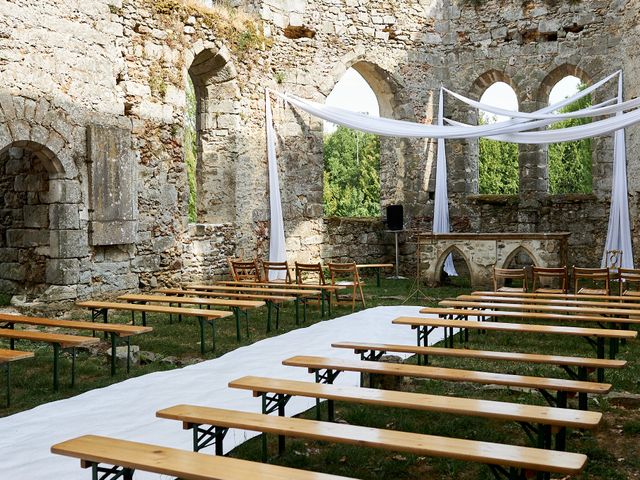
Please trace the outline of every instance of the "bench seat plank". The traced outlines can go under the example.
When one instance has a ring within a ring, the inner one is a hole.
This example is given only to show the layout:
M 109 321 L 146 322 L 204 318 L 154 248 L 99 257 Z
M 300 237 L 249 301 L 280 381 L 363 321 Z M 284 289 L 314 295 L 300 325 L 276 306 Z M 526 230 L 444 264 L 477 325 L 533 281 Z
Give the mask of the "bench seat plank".
M 516 311 L 489 309 L 480 309 L 479 305 L 472 302 L 464 302 L 469 308 L 463 308 L 462 306 L 444 305 L 441 307 L 426 307 L 420 310 L 420 313 L 432 313 L 442 315 L 458 315 L 463 316 L 486 317 L 531 320 L 541 320 L 555 322 L 574 322 L 578 321 L 585 322 L 595 322 L 599 324 L 608 323 L 619 324 L 623 323 L 630 324 L 640 324 L 640 319 L 632 319 L 624 317 L 620 317 L 574 314 L 548 313 L 533 311 Z M 528 309 L 524 305 L 522 310 Z M 479 309 L 470 309 L 475 306 Z M 448 304 L 451 302 L 443 301 Z
M 191 297 L 185 297 L 177 300 L 175 296 L 159 295 L 135 294 L 126 294 L 116 297 L 120 300 L 128 302 L 146 302 L 169 303 L 178 303 L 211 306 L 221 306 L 245 309 L 261 307 L 265 305 L 264 301 L 253 300 L 205 298 Z
M 572 474 L 580 472 L 586 463 L 586 455 L 487 442 L 430 435 L 319 421 L 268 415 L 224 409 L 186 405 L 179 405 L 156 412 L 158 417 L 178 420 L 189 425 L 202 424 L 228 428 L 235 428 L 324 441 L 344 443 L 375 448 L 413 453 L 419 455 L 453 458 L 461 460 L 549 472 Z
M 277 288 L 254 287 L 242 286 L 205 285 L 187 285 L 188 289 L 192 290 L 241 292 L 249 293 L 289 295 L 300 296 L 319 296 L 323 293 L 318 289 L 319 285 L 313 285 L 314 289 L 286 288 L 281 287 Z
M 81 301 L 76 303 L 77 306 L 93 309 L 103 309 L 122 310 L 153 313 L 181 314 L 189 316 L 211 318 L 223 318 L 232 315 L 232 312 L 226 311 L 177 307 L 173 307 L 162 305 L 146 305 L 127 303 L 99 301 Z
M 91 463 L 102 463 L 192 480 L 245 480 L 249 479 L 270 480 L 348 480 L 348 477 L 337 476 L 225 457 L 208 455 L 156 445 L 128 441 L 93 435 L 86 435 L 51 446 L 52 453 L 81 459 L 83 467 L 89 467 Z
M 59 345 L 62 348 L 68 348 L 91 345 L 99 343 L 99 339 L 94 337 L 63 334 L 42 332 L 38 331 L 26 330 L 0 329 L 0 338 L 33 341 Z
M 391 323 L 415 326 L 427 326 L 461 328 L 475 328 L 484 330 L 507 331 L 526 333 L 541 333 L 576 336 L 593 336 L 605 338 L 630 339 L 636 338 L 638 332 L 625 330 L 548 325 L 507 323 L 501 322 L 479 322 L 464 320 L 453 320 L 438 318 L 398 317 Z M 479 317 L 490 316 L 485 312 L 476 312 L 469 310 L 464 310 L 440 308 L 427 308 L 420 309 L 420 313 L 428 314 L 451 315 L 470 317 Z
M 510 296 L 534 298 L 545 298 L 571 300 L 597 300 L 607 302 L 617 301 L 622 302 L 636 303 L 640 302 L 640 298 L 632 296 L 606 295 L 575 294 L 549 293 L 515 292 L 504 292 L 482 291 L 474 291 L 471 295 L 494 296 Z
M 540 377 L 496 373 L 439 367 L 387 363 L 316 356 L 295 356 L 284 360 L 282 365 L 304 367 L 312 371 L 324 369 L 361 372 L 386 375 L 421 377 L 446 381 L 467 382 L 498 385 L 579 393 L 604 394 L 608 393 L 612 388 L 610 384 Z
M 237 293 L 221 291 L 212 291 L 196 290 L 172 288 L 163 288 L 159 289 L 155 289 L 154 292 L 167 295 L 186 296 L 214 297 L 221 298 L 247 299 L 252 300 L 259 300 L 277 302 L 286 302 L 295 301 L 296 297 L 293 296 L 279 295 L 257 294 Z
M 272 282 L 254 282 L 230 280 L 227 280 L 215 281 L 215 285 L 242 286 L 253 288 L 254 287 L 260 287 L 281 289 L 304 290 L 324 290 L 333 291 L 346 289 L 346 287 L 340 285 L 322 284 L 302 284 L 294 283 Z M 205 285 L 195 285 L 195 289 L 199 289 Z M 188 289 L 192 287 L 187 284 Z
M 484 295 L 459 295 L 455 300 L 478 302 L 505 303 L 511 303 L 516 302 L 520 303 L 546 305 L 574 306 L 597 307 L 603 309 L 610 309 L 608 308 L 627 310 L 640 310 L 640 300 L 638 303 L 614 301 L 600 301 L 565 299 L 559 299 L 539 297 L 498 296 Z
M 16 361 L 23 359 L 30 358 L 34 357 L 34 352 L 14 350 L 0 348 L 0 363 L 4 363 Z
M 14 324 L 24 324 L 48 327 L 73 329 L 84 330 L 92 330 L 113 333 L 121 337 L 125 337 L 150 332 L 154 329 L 149 327 L 133 325 L 113 324 L 97 324 L 92 322 L 69 320 L 54 319 L 7 314 L 0 314 L 0 322 L 4 322 Z
M 254 396 L 266 393 L 275 393 L 373 405 L 439 412 L 460 415 L 484 417 L 499 420 L 537 423 L 562 427 L 591 429 L 598 425 L 602 417 L 602 413 L 596 412 L 485 400 L 378 389 L 327 384 L 253 376 L 246 376 L 229 382 L 229 387 L 253 391 Z
M 575 320 L 600 322 L 605 321 L 610 321 L 623 322 L 629 324 L 636 324 L 640 323 L 640 319 L 626 318 L 623 316 L 630 315 L 640 315 L 640 307 L 638 310 L 621 308 L 621 309 L 608 307 L 604 308 L 580 305 L 572 306 L 550 305 L 545 305 L 526 303 L 520 303 L 516 300 L 510 303 L 503 303 L 460 300 L 444 300 L 439 302 L 439 305 L 444 307 L 465 308 L 474 308 L 483 310 L 516 311 L 521 311 L 529 313 L 540 313 L 551 314 L 555 317 L 565 320 L 567 315 L 576 316 Z M 601 316 L 611 317 L 616 316 L 622 316 L 622 318 L 607 319 Z M 524 318 L 533 318 L 528 316 Z
M 627 365 L 627 360 L 606 359 L 525 353 L 448 348 L 408 345 L 368 343 L 360 342 L 336 342 L 331 345 L 335 348 L 353 349 L 355 353 L 370 351 L 408 353 L 422 355 L 459 357 L 493 360 L 498 360 L 567 366 L 591 368 L 621 368 Z

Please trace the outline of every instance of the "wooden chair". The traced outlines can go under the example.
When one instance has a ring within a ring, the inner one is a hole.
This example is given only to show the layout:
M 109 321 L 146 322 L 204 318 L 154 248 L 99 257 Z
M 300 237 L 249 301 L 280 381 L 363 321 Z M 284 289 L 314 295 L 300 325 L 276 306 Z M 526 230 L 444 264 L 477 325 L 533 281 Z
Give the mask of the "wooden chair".
M 296 261 L 295 264 L 295 269 L 296 283 L 301 284 L 310 284 L 325 285 L 326 283 L 321 263 L 313 263 L 309 264 L 305 263 L 300 263 Z
M 493 274 L 494 291 L 501 292 L 527 292 L 527 274 L 525 268 L 519 269 L 510 269 L 496 268 L 494 265 Z M 498 279 L 513 280 L 521 280 L 523 286 L 517 287 L 512 287 L 504 285 L 502 287 L 498 287 Z
M 566 294 L 568 291 L 568 277 L 567 266 L 555 268 L 535 267 L 532 268 L 533 276 L 532 289 L 534 293 L 557 293 Z M 547 279 L 558 279 L 558 288 L 554 288 L 545 281 Z
M 636 297 L 640 297 L 640 269 L 631 269 L 619 268 L 618 271 L 619 291 L 619 295 L 632 296 Z M 635 289 L 629 288 L 635 284 Z
M 364 309 L 366 305 L 362 289 L 362 283 L 360 279 L 357 267 L 355 263 L 329 263 L 328 267 L 331 279 L 331 284 L 351 287 L 351 293 L 347 295 L 340 295 L 337 289 L 335 292 L 337 305 L 351 303 L 352 307 L 352 311 L 355 311 L 355 303 L 358 298 L 362 303 Z
M 574 286 L 574 292 L 577 294 L 604 295 L 610 295 L 610 272 L 608 268 L 581 268 L 573 266 Z M 585 287 L 579 288 L 579 284 L 581 280 L 589 281 L 589 285 Z M 598 287 L 598 283 L 603 286 Z
M 280 262 L 262 261 L 263 268 L 265 281 L 270 282 L 286 283 L 288 284 L 292 283 L 292 279 L 287 261 Z M 285 279 L 279 278 L 270 280 L 269 272 L 285 272 Z
M 257 282 L 261 281 L 260 271 L 257 260 L 248 261 L 236 260 L 230 260 L 231 273 L 235 281 Z

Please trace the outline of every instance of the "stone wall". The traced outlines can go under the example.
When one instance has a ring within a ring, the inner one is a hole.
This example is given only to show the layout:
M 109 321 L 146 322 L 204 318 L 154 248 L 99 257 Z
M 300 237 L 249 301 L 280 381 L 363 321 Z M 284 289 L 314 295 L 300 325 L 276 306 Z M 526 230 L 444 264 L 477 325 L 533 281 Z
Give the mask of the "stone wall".
M 440 83 L 477 99 L 491 82 L 501 80 L 513 85 L 523 111 L 544 106 L 551 86 L 567 73 L 591 82 L 619 68 L 625 69 L 625 98 L 639 94 L 636 38 L 640 6 L 636 1 L 559 2 L 490 0 L 476 4 L 446 0 L 387 2 L 379 0 L 255 0 L 210 11 L 184 6 L 177 0 L 89 0 L 76 4 L 51 0 L 17 0 L 0 3 L 0 154 L 2 205 L 0 291 L 30 294 L 53 301 L 225 275 L 227 256 L 267 256 L 269 205 L 264 133 L 264 87 L 322 102 L 349 66 L 359 70 L 377 94 L 382 115 L 411 121 L 432 122 Z M 448 142 L 452 226 L 456 232 L 521 232 L 570 231 L 569 263 L 592 265 L 598 262 L 604 244 L 611 179 L 611 140 L 594 141 L 594 191 L 586 196 L 548 196 L 544 148 L 521 147 L 520 194 L 514 198 L 477 196 L 477 150 L 472 142 Z M 323 219 L 322 211 L 322 123 L 276 100 L 274 111 L 287 246 L 291 260 L 393 261 L 393 243 L 380 220 Z M 382 205 L 402 203 L 410 231 L 430 230 L 433 207 L 435 145 L 433 141 L 383 138 L 381 163 Z M 188 189 L 182 134 L 186 79 L 192 77 L 198 97 L 198 224 L 189 224 L 187 217 Z M 627 130 L 630 203 L 637 246 L 640 170 L 638 126 Z M 123 176 L 116 188 L 133 189 L 131 208 L 96 209 L 97 182 L 109 186 L 110 172 Z M 414 272 L 415 243 L 410 232 L 400 240 L 404 274 Z M 97 125 L 114 134 L 103 143 L 102 155 L 93 156 L 87 132 Z M 447 100 L 446 114 L 462 121 L 476 121 L 474 114 Z M 126 157 L 134 168 L 122 170 Z

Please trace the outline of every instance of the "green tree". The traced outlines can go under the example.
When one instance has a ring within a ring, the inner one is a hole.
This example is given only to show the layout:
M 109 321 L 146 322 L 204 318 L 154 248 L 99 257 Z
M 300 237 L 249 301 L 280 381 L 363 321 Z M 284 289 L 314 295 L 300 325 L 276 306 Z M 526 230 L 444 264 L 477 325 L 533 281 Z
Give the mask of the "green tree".
M 188 218 L 190 222 L 197 222 L 196 204 L 197 192 L 196 176 L 197 154 L 196 113 L 197 109 L 195 90 L 194 85 L 189 77 L 185 91 L 186 95 L 186 108 L 184 118 L 184 156 L 187 169 L 188 184 L 189 190 L 188 213 Z
M 335 132 L 326 136 L 324 140 L 324 212 L 326 216 L 361 217 L 378 216 L 380 208 L 380 181 L 379 176 L 380 154 L 380 141 L 376 135 L 361 132 L 339 126 Z
M 550 144 L 548 148 L 548 162 L 549 190 L 551 194 L 572 193 L 592 193 L 592 161 L 591 138 L 575 141 Z M 559 110 L 559 113 L 567 113 L 586 108 L 592 105 L 591 95 L 588 95 Z M 564 120 L 551 125 L 550 129 L 566 128 L 591 123 L 591 118 L 584 118 Z M 583 90 L 586 86 L 581 84 L 578 90 Z
M 482 194 L 493 194 L 514 195 L 518 193 L 519 183 L 518 152 L 518 145 L 513 143 L 503 142 L 492 140 L 485 138 L 479 138 L 479 192 Z M 480 124 L 493 123 L 495 119 L 481 117 Z

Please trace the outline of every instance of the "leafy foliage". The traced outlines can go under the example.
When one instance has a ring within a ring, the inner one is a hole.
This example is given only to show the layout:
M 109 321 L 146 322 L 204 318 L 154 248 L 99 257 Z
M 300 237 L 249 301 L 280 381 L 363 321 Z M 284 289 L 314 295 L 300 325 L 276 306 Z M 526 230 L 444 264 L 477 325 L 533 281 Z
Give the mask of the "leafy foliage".
M 497 141 L 484 138 L 479 138 L 479 193 L 484 194 L 492 194 L 515 195 L 518 193 L 519 183 L 518 148 L 518 144 Z M 491 123 L 496 119 L 485 119 L 481 117 L 480 124 Z
M 379 176 L 380 156 L 380 141 L 376 135 L 361 132 L 339 126 L 335 132 L 326 136 L 324 140 L 324 212 L 326 216 L 361 217 L 378 216 L 380 209 L 380 180 Z
M 195 90 L 194 85 L 189 77 L 188 83 L 185 90 L 187 107 L 185 111 L 184 122 L 184 156 L 187 169 L 187 173 L 189 190 L 188 213 L 188 218 L 190 222 L 197 222 L 197 216 L 196 206 L 197 192 L 196 176 L 197 154 L 196 110 L 197 110 Z
M 549 189 L 551 194 L 572 193 L 592 193 L 592 162 L 591 139 L 584 139 L 576 141 L 551 144 L 548 148 L 548 161 Z M 591 96 L 587 95 L 581 99 L 559 110 L 560 113 L 567 113 L 592 106 Z M 551 129 L 565 128 L 587 124 L 591 122 L 591 118 L 581 118 L 564 120 L 551 125 Z M 579 90 L 585 89 L 585 85 L 580 85 Z

